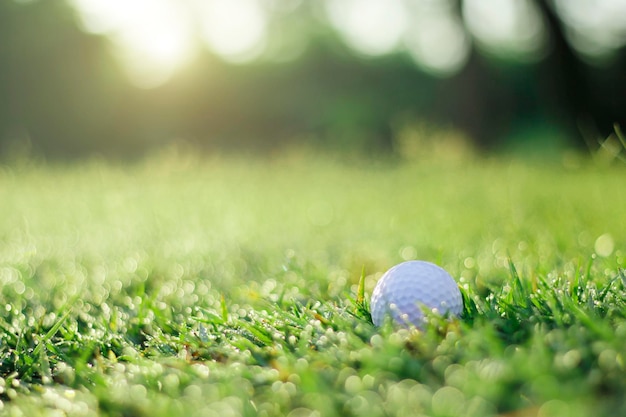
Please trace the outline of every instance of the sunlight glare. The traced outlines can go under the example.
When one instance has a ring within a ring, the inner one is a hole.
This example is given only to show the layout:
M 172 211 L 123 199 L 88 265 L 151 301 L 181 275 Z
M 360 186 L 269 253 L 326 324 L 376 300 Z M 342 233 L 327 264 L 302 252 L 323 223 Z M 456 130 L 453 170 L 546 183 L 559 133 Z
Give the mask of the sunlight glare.
M 200 12 L 201 26 L 201 36 L 210 49 L 225 59 L 234 62 L 247 62 L 257 57 L 263 50 L 267 35 L 267 14 L 257 0 L 196 0 L 195 5 Z
M 331 23 L 344 39 L 348 46 L 365 55 L 376 56 L 387 54 L 393 52 L 399 44 L 407 26 L 407 13 L 404 3 L 399 0 L 327 0 L 325 4 L 327 13 Z
M 71 0 L 78 11 L 84 29 L 92 33 L 106 35 L 112 43 L 114 53 L 120 60 L 133 84 L 143 88 L 154 88 L 166 82 L 178 68 L 190 61 L 194 54 L 194 35 L 191 29 L 191 20 L 187 9 L 179 2 L 172 0 L 134 0 L 130 2 L 123 0 Z

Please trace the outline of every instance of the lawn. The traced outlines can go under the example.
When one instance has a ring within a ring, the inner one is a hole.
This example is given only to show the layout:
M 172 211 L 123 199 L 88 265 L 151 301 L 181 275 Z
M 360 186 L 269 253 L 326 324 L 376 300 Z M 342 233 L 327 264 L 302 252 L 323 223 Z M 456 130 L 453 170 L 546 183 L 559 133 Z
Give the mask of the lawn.
M 20 165 L 0 168 L 0 414 L 14 416 L 337 416 L 441 416 L 573 417 L 626 415 L 626 377 L 626 191 L 626 167 L 576 159 L 571 162 L 478 157 L 456 162 L 348 161 L 294 154 L 272 158 L 161 156 L 127 166 L 96 161 L 65 165 Z M 376 328 L 369 322 L 367 300 L 384 270 L 407 259 L 424 259 L 441 265 L 458 281 L 466 301 L 462 319 L 449 321 L 433 316 L 427 330 Z

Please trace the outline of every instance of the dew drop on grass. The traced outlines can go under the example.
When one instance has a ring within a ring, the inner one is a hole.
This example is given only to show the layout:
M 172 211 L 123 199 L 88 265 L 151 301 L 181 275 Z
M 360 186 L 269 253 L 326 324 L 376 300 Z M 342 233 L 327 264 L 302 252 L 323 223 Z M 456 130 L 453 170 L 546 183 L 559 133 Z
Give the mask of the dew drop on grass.
M 417 255 L 417 249 L 412 246 L 405 246 L 400 251 L 401 258 L 407 261 L 416 259 Z
M 363 385 L 361 380 L 358 376 L 354 375 L 350 375 L 346 380 L 344 385 L 345 387 L 345 391 L 350 394 L 355 394 L 362 390 L 363 389 Z
M 475 259 L 471 257 L 467 257 L 464 261 L 464 266 L 469 269 L 471 269 L 475 267 L 476 265 L 476 261 Z
M 613 238 L 610 233 L 605 233 L 597 238 L 594 245 L 594 250 L 599 256 L 606 257 L 610 256 L 613 252 L 614 248 L 614 242 Z

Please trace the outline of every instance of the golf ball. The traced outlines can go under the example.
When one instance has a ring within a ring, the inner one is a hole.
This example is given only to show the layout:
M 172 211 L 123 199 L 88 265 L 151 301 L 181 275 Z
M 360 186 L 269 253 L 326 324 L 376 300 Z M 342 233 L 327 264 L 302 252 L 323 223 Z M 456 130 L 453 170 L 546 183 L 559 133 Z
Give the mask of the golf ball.
M 387 315 L 391 316 L 396 323 L 403 325 L 414 325 L 421 328 L 424 324 L 424 316 L 422 310 L 425 307 L 441 314 L 450 313 L 457 316 L 461 315 L 463 308 L 463 302 L 461 293 L 455 281 L 445 270 L 434 264 L 423 261 L 408 261 L 399 264 L 388 270 L 378 282 L 372 294 L 371 301 L 371 313 L 374 324 L 379 326 L 383 324 Z

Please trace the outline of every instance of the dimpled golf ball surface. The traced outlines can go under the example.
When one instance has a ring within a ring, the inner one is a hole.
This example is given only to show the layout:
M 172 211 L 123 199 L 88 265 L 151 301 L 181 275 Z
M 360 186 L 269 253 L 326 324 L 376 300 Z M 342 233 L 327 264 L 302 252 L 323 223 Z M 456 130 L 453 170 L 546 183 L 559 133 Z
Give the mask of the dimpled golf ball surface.
M 445 270 L 434 264 L 423 261 L 407 261 L 393 267 L 384 274 L 377 284 L 372 294 L 371 303 L 371 312 L 373 323 L 377 326 L 383 325 L 386 316 L 390 315 L 397 324 L 408 325 L 412 324 L 421 329 L 424 325 L 424 316 L 422 310 L 425 306 L 429 309 L 435 310 L 440 314 L 450 313 L 457 316 L 462 313 L 463 303 L 460 291 L 455 281 Z

